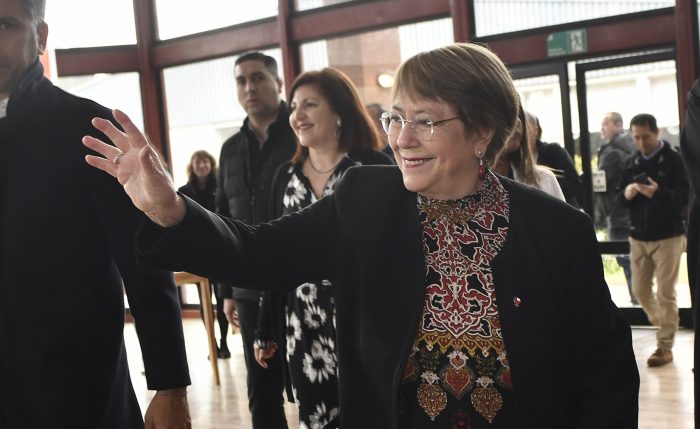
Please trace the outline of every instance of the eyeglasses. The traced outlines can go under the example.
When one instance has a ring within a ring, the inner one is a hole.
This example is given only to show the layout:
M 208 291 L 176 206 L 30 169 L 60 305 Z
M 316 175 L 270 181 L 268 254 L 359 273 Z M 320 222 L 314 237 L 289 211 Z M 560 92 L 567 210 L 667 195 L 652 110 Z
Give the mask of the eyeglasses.
M 383 128 L 389 137 L 397 139 L 407 123 L 414 131 L 419 139 L 426 141 L 432 137 L 435 127 L 443 125 L 448 122 L 457 119 L 461 119 L 463 116 L 459 116 L 437 121 L 432 121 L 428 119 L 405 120 L 400 114 L 391 112 L 384 112 L 381 116 L 380 120 Z

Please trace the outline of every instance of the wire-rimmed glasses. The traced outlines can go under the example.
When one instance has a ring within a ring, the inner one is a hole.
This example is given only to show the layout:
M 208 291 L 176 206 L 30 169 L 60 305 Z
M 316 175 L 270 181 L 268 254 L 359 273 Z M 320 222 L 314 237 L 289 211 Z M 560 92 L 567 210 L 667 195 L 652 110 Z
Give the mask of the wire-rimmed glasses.
M 413 129 L 419 139 L 426 141 L 432 137 L 435 126 L 440 126 L 450 121 L 461 118 L 461 116 L 456 116 L 451 118 L 435 121 L 425 118 L 410 120 L 404 119 L 400 114 L 393 112 L 384 112 L 380 118 L 381 123 L 384 130 L 391 139 L 397 139 L 407 123 Z

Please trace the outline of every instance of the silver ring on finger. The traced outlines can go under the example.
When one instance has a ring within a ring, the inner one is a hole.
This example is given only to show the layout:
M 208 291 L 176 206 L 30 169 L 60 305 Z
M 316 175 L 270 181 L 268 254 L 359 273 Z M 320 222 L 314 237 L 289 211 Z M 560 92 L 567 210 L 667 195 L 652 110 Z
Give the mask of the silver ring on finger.
M 113 164 L 117 165 L 118 167 L 120 160 L 120 158 L 125 155 L 124 154 L 123 152 L 119 152 L 112 160 Z

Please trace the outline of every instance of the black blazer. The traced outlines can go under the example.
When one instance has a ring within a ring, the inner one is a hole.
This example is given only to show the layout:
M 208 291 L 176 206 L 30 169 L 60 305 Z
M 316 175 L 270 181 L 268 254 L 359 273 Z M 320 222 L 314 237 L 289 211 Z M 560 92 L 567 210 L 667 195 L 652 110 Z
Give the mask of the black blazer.
M 688 96 L 686 117 L 681 135 L 680 147 L 692 195 L 689 206 L 687 253 L 688 274 L 693 302 L 694 319 L 696 328 L 700 320 L 700 307 L 697 300 L 700 293 L 700 201 L 698 197 L 700 193 L 700 78 L 694 84 Z M 695 426 L 700 429 L 700 382 L 698 376 L 700 365 L 700 341 L 695 341 L 694 349 L 695 387 Z
M 188 213 L 179 225 L 165 230 L 147 221 L 141 231 L 138 244 L 144 258 L 161 266 L 182 269 L 222 280 L 245 280 L 254 286 L 277 285 L 283 289 L 291 289 L 303 282 L 329 278 L 334 286 L 340 385 L 341 428 L 397 428 L 397 399 L 400 376 L 417 331 L 425 293 L 425 267 L 416 195 L 404 188 L 399 168 L 383 166 L 351 167 L 334 193 L 303 210 L 267 224 L 252 227 L 218 217 L 188 200 Z M 517 412 L 522 428 L 637 428 L 639 378 L 632 348 L 630 328 L 610 299 L 590 218 L 570 206 L 531 188 L 502 179 L 511 199 L 511 220 L 506 244 L 494 262 L 494 277 L 505 344 L 511 365 Z M 516 297 L 522 304 L 513 305 Z
M 126 290 L 140 342 L 149 389 L 163 389 L 186 386 L 190 383 L 179 308 L 171 274 L 151 267 L 138 266 L 134 250 L 136 229 L 141 217 L 114 178 L 87 165 L 84 158 L 88 151 L 80 141 L 85 134 L 98 135 L 89 122 L 95 116 L 111 118 L 110 111 L 90 101 L 73 96 L 55 87 L 45 78 L 38 60 L 28 71 L 9 101 L 8 116 L 0 122 L 0 428 L 143 428 L 143 419 L 131 383 L 123 341 L 124 306 L 123 291 Z

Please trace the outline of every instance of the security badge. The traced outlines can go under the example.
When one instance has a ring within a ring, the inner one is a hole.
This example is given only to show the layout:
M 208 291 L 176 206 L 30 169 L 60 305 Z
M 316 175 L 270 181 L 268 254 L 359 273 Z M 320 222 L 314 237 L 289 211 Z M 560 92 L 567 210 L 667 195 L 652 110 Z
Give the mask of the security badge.
M 593 170 L 592 173 L 592 182 L 593 192 L 599 193 L 603 193 L 607 191 L 606 178 L 606 172 L 603 170 Z

